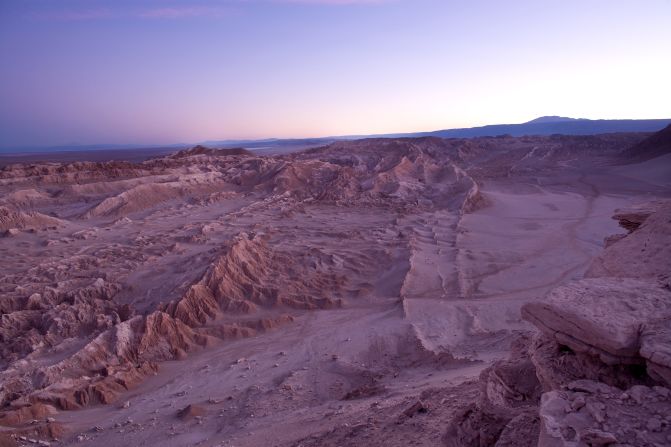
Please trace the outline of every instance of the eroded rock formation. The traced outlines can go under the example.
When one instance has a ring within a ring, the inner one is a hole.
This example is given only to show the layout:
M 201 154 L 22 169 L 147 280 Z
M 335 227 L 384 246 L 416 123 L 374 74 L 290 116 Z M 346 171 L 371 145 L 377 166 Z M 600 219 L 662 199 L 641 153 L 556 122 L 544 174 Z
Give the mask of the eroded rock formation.
M 668 239 L 671 229 L 671 202 L 656 202 L 638 206 L 631 210 L 618 210 L 615 217 L 630 233 L 609 244 L 586 273 L 588 277 L 554 289 L 542 300 L 522 306 L 522 316 L 540 330 L 515 349 L 507 361 L 495 363 L 479 377 L 482 389 L 480 400 L 466 408 L 451 424 L 446 435 L 447 446 L 480 446 L 525 445 L 541 447 L 615 445 L 665 445 L 671 441 L 671 359 L 669 348 L 671 344 L 671 291 L 668 286 L 670 267 Z
M 143 381 L 181 360 L 186 375 L 201 380 L 214 368 L 190 369 L 200 350 L 227 350 L 234 340 L 265 357 L 265 368 L 241 356 L 217 358 L 210 384 L 213 391 L 227 386 L 227 395 L 182 402 L 170 410 L 170 425 L 204 423 L 231 398 L 236 424 L 271 413 L 330 417 L 374 419 L 377 410 L 391 421 L 320 428 L 319 436 L 295 434 L 308 445 L 361 445 L 363 433 L 410 436 L 408 426 L 430 432 L 433 442 L 454 445 L 535 445 L 539 432 L 549 433 L 547 417 L 561 427 L 571 422 L 553 413 L 541 394 L 572 403 L 580 391 L 567 387 L 577 381 L 598 383 L 624 391 L 631 389 L 661 390 L 669 380 L 668 328 L 665 313 L 668 292 L 668 204 L 617 213 L 630 234 L 614 239 L 581 281 L 564 284 L 584 270 L 589 253 L 576 239 L 577 226 L 590 218 L 597 189 L 583 178 L 582 160 L 607 161 L 640 136 L 603 136 L 595 137 L 505 137 L 468 140 L 414 139 L 377 139 L 338 143 L 288 155 L 265 157 L 243 150 L 222 151 L 200 147 L 140 163 L 123 162 L 14 165 L 0 170 L 0 228 L 8 237 L 0 241 L 3 268 L 0 284 L 0 419 L 3 430 L 45 438 L 63 437 L 63 412 L 106 403 L 130 411 L 118 400 Z M 519 319 L 518 289 L 507 290 L 507 275 L 530 253 L 537 257 L 566 242 L 553 239 L 553 232 L 565 232 L 574 250 L 571 268 L 547 258 L 544 264 L 553 274 L 535 281 L 538 270 L 522 270 L 519 291 L 528 296 L 561 284 L 544 302 L 524 307 L 524 315 L 540 329 L 532 335 Z M 509 359 L 493 363 L 480 374 L 480 398 L 474 399 L 476 383 L 446 389 L 434 374 L 453 380 L 459 367 L 472 372 L 507 348 L 511 335 L 522 332 Z M 620 435 L 597 421 L 558 433 L 602 439 Z M 474 212 L 496 219 L 503 203 L 532 217 L 507 217 L 505 230 L 471 219 Z M 290 338 L 278 353 L 266 353 L 265 344 L 281 325 Z M 99 442 L 107 427 L 71 437 L 78 442 Z M 207 408 L 183 419 L 175 416 L 179 408 Z M 554 190 L 542 182 L 563 168 Z M 267 376 L 267 388 L 242 382 Z M 667 429 L 663 419 L 651 440 L 656 442 Z M 600 403 L 607 397 L 599 390 L 591 392 Z M 526 240 L 550 239 L 526 248 Z M 242 339 L 266 333 L 262 341 Z M 422 380 L 423 391 L 409 391 Z M 529 196 L 538 202 L 527 210 Z M 442 424 L 452 419 L 447 435 Z

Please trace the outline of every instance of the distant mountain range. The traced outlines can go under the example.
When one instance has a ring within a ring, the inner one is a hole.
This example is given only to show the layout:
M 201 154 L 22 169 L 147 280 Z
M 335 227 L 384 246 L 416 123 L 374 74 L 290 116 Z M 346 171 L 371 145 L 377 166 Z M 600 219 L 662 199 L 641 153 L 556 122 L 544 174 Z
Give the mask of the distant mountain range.
M 204 142 L 203 144 L 212 146 L 256 148 L 313 146 L 325 144 L 338 140 L 346 140 L 366 138 L 386 138 L 423 137 L 430 136 L 444 138 L 461 138 L 490 137 L 504 135 L 518 136 L 533 135 L 551 135 L 555 134 L 574 135 L 590 135 L 607 133 L 630 132 L 643 132 L 650 133 L 658 131 L 671 123 L 671 119 L 629 120 L 598 120 L 580 119 L 556 116 L 543 116 L 522 124 L 509 124 L 489 125 L 478 127 L 440 130 L 424 132 L 366 135 L 356 135 L 332 137 L 305 139 L 277 139 L 238 141 L 225 140 Z
M 404 134 L 400 136 L 433 136 L 445 138 L 464 138 L 507 135 L 515 136 L 564 134 L 565 135 L 587 135 L 624 132 L 654 132 L 658 131 L 671 123 L 671 119 L 635 120 L 600 120 L 578 119 L 554 116 L 545 116 L 520 124 L 504 124 L 458 129 L 441 130 L 430 132 Z
M 559 122 L 580 121 L 589 121 L 588 119 L 580 118 L 576 119 L 576 118 L 563 117 L 559 116 L 544 116 L 537 118 L 524 124 L 541 123 L 552 123 Z
M 579 119 L 556 116 L 543 116 L 525 123 L 489 125 L 469 128 L 449 129 L 425 132 L 367 135 L 356 135 L 315 138 L 240 140 L 216 140 L 193 143 L 183 143 L 167 145 L 114 145 L 108 144 L 86 145 L 69 145 L 45 147 L 0 148 L 0 153 L 54 152 L 138 149 L 161 149 L 165 150 L 189 147 L 199 144 L 217 147 L 240 147 L 259 150 L 277 148 L 293 149 L 323 145 L 339 140 L 348 140 L 366 138 L 389 138 L 433 136 L 443 138 L 463 138 L 486 137 L 505 135 L 517 136 L 562 134 L 567 135 L 586 135 L 623 132 L 656 132 L 671 124 L 671 119 L 627 120 L 601 120 Z

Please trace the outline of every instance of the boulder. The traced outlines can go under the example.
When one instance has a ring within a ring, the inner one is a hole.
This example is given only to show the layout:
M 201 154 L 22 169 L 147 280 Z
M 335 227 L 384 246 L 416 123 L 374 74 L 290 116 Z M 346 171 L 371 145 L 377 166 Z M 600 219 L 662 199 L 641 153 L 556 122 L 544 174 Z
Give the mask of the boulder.
M 199 418 L 203 417 L 206 413 L 206 409 L 200 405 L 190 404 L 177 412 L 177 417 L 183 421 L 187 421 L 195 418 Z

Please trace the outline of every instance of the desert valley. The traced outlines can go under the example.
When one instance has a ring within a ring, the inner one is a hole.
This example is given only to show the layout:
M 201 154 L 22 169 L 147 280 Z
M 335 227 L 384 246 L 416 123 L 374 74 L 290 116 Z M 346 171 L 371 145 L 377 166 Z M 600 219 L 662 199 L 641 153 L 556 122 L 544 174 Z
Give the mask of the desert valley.
M 671 126 L 659 132 L 474 138 L 387 138 L 340 141 L 306 150 L 266 155 L 243 149 L 217 149 L 200 146 L 139 161 L 18 162 L 0 169 L 0 425 L 0 445 L 171 446 L 656 446 L 671 445 Z

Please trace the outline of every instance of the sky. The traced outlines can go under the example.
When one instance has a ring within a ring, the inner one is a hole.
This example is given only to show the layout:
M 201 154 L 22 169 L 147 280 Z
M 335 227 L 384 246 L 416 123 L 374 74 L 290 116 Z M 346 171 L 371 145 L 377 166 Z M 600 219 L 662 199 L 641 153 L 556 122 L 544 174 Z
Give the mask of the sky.
M 76 144 L 171 144 L 227 139 L 305 137 L 423 131 L 527 121 L 542 115 L 616 119 L 671 118 L 671 0 L 469 0 L 192 0 L 188 1 L 128 0 L 0 0 L 0 148 Z

